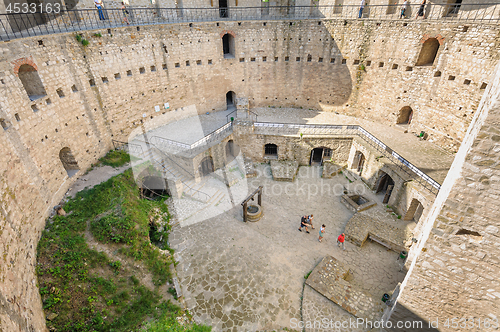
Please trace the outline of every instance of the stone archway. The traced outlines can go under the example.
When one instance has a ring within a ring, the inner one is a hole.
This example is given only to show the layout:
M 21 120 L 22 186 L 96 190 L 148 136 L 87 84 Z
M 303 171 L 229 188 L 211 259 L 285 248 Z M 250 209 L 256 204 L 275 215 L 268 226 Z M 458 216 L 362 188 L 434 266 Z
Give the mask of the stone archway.
M 205 156 L 200 163 L 199 167 L 199 171 L 201 176 L 207 176 L 212 173 L 214 172 L 214 165 L 213 160 L 211 156 Z
M 406 106 L 400 109 L 396 123 L 399 125 L 408 125 L 411 123 L 413 115 L 413 111 L 411 107 L 410 106 Z

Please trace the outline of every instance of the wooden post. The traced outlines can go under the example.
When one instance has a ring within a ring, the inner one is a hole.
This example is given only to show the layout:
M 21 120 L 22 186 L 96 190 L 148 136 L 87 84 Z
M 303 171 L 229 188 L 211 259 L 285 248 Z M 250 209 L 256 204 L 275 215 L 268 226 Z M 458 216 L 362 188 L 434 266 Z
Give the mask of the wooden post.
M 247 222 L 247 203 L 244 203 L 243 208 L 243 221 L 246 222 Z
M 262 206 L 262 188 L 260 188 L 258 195 L 258 205 L 261 206 Z

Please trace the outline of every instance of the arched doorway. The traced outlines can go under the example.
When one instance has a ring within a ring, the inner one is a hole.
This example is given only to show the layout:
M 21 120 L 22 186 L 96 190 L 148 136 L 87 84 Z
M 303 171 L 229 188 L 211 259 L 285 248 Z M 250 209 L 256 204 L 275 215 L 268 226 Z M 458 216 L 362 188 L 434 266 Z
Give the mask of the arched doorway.
M 361 175 L 363 170 L 366 159 L 363 153 L 359 151 L 356 151 L 352 166 L 351 168 L 354 169 Z
M 319 147 L 312 150 L 311 149 L 310 161 L 310 165 L 313 166 L 320 166 L 322 165 L 324 160 L 330 159 L 332 154 L 332 150 L 328 148 L 324 147 Z
M 429 38 L 423 43 L 418 59 L 416 63 L 416 66 L 432 66 L 436 57 L 438 50 L 440 45 L 438 40 L 435 38 Z
M 229 163 L 234 160 L 239 153 L 239 147 L 235 144 L 233 140 L 229 140 L 226 144 L 225 148 L 226 158 L 226 163 Z
M 275 144 L 273 144 L 269 143 L 264 146 L 264 157 L 268 159 L 277 159 L 278 157 L 278 146 Z
M 68 147 L 64 147 L 64 148 L 60 150 L 59 155 L 60 160 L 68 175 L 68 177 L 71 177 L 76 174 L 79 170 L 80 169 L 75 158 L 74 157 L 71 151 Z
M 408 125 L 411 123 L 413 115 L 413 111 L 411 107 L 407 106 L 401 108 L 399 112 L 397 120 L 397 124 L 402 125 Z
M 202 176 L 206 176 L 208 175 L 214 171 L 214 167 L 213 160 L 211 156 L 207 156 L 202 159 L 202 160 L 199 167 L 199 171 Z
M 392 178 L 386 173 L 382 171 L 381 171 L 378 182 L 376 193 L 380 193 L 384 194 L 384 197 L 382 201 L 384 204 L 388 202 L 392 193 L 394 186 L 394 182 Z
M 227 110 L 235 109 L 235 93 L 232 91 L 230 91 L 226 93 L 226 98 Z
M 423 213 L 424 208 L 422 204 L 417 199 L 413 199 L 403 219 L 403 220 L 407 221 L 411 221 L 413 220 L 416 224 L 419 221 Z
M 227 33 L 222 37 L 223 48 L 223 52 L 224 58 L 234 58 L 235 56 L 235 43 L 234 38 L 231 34 Z

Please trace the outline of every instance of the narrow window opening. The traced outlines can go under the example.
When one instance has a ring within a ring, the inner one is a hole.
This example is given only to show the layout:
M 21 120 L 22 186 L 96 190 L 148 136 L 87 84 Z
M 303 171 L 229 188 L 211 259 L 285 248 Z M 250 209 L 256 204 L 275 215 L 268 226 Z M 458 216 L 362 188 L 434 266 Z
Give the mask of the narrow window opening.
M 35 104 L 33 105 L 31 105 L 31 107 L 33 111 L 34 112 L 38 112 L 39 110 L 37 105 Z
M 481 91 L 482 90 L 486 89 L 487 85 L 488 84 L 483 82 L 480 87 Z
M 91 86 L 95 86 L 95 83 L 94 79 L 90 79 L 89 81 L 89 85 Z
M 16 113 L 15 116 L 16 121 L 19 121 L 17 122 L 21 121 L 21 119 L 18 113 Z
M 139 70 L 140 74 L 144 74 L 145 72 L 145 68 L 144 67 L 140 67 Z
M 380 68 L 384 67 L 384 62 L 379 62 L 378 68 L 379 67 Z
M 101 78 L 103 83 L 108 83 L 109 82 L 107 78 L 108 77 L 103 77 Z
M 65 95 L 62 89 L 60 88 L 56 90 L 57 93 L 60 98 L 66 97 L 65 96 Z
M 117 80 L 121 78 L 121 74 L 119 73 L 115 73 L 114 76 L 115 79 Z
M 392 67 L 393 70 L 398 69 L 398 64 L 393 64 Z
M 71 88 L 71 89 L 73 93 L 78 92 L 78 90 L 76 86 L 77 85 L 73 85 Z
M 132 76 L 132 71 L 131 70 L 127 70 L 127 76 L 130 76 L 128 77 Z
M 234 58 L 235 56 L 235 44 L 234 37 L 230 34 L 226 33 L 222 38 L 223 48 L 223 54 L 224 58 Z
M 434 75 L 434 77 L 441 77 L 441 71 L 436 71 Z

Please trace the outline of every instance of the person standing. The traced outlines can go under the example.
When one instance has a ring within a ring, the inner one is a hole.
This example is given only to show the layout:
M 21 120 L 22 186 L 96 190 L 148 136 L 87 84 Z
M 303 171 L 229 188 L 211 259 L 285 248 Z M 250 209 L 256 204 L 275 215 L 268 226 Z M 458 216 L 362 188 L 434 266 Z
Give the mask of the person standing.
M 416 15 L 415 20 L 416 18 L 417 20 L 420 15 L 424 20 L 425 18 L 424 14 L 425 10 L 426 0 L 422 0 L 421 4 L 417 13 L 417 17 Z
M 312 228 L 312 225 L 308 223 L 308 216 L 303 216 L 301 219 L 301 223 L 299 228 L 298 230 L 302 232 L 302 228 L 305 228 L 307 234 L 311 233 L 309 232 L 307 226 L 311 226 Z
M 319 242 L 323 242 L 322 241 L 325 231 L 325 227 L 326 227 L 323 223 L 321 227 L 320 226 L 319 235 Z
M 102 8 L 103 8 L 103 4 L 102 0 L 94 0 L 95 7 L 97 8 L 100 21 L 101 20 L 105 20 L 104 14 Z
M 345 250 L 345 234 L 343 233 L 340 235 L 339 236 L 337 240 L 337 245 L 339 248 L 341 244 L 342 245 L 342 249 Z
M 308 222 L 313 230 L 314 229 L 316 228 L 314 227 L 312 221 L 314 218 L 314 217 L 312 214 L 308 216 Z
M 409 1 L 405 0 L 402 5 L 401 9 L 401 13 L 399 18 L 402 19 L 400 18 L 405 18 L 405 14 L 408 6 L 408 2 Z
M 126 7 L 124 2 L 122 2 L 122 6 L 121 9 L 124 17 L 123 19 L 125 23 L 127 23 L 128 26 L 129 24 L 128 17 L 129 13 L 128 9 Z
M 361 19 L 362 17 L 363 10 L 366 2 L 366 0 L 361 0 L 359 11 L 358 18 Z

